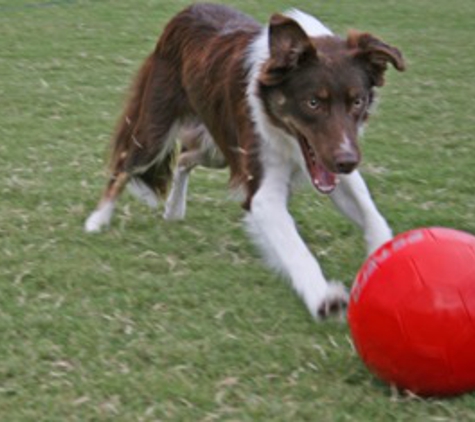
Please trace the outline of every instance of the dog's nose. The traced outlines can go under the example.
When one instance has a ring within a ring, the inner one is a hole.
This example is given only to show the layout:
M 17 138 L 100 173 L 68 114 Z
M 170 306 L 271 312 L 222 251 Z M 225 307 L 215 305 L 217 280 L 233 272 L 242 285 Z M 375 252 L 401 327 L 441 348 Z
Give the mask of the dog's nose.
M 359 163 L 359 157 L 354 153 L 343 152 L 336 154 L 334 162 L 337 173 L 341 173 L 346 174 L 350 173 L 356 168 Z

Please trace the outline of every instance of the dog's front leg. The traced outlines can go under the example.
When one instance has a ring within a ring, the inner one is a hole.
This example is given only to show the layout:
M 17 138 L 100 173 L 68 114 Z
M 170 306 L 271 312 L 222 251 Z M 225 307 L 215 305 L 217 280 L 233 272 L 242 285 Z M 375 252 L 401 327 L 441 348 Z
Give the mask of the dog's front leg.
M 366 185 L 358 170 L 348 175 L 339 175 L 340 182 L 334 191 L 331 195 L 332 200 L 340 211 L 363 230 L 368 254 L 370 254 L 380 246 L 392 238 L 392 232 L 383 216 L 381 215 L 373 201 Z
M 270 266 L 282 273 L 290 279 L 293 288 L 302 299 L 314 318 L 323 318 L 332 313 L 341 314 L 348 301 L 348 294 L 341 283 L 327 283 L 319 265 L 298 234 L 295 224 L 287 209 L 288 187 L 288 181 L 283 179 L 277 173 L 274 178 L 269 173 L 260 188 L 252 199 L 250 211 L 246 217 L 247 227 L 253 239 L 261 249 Z

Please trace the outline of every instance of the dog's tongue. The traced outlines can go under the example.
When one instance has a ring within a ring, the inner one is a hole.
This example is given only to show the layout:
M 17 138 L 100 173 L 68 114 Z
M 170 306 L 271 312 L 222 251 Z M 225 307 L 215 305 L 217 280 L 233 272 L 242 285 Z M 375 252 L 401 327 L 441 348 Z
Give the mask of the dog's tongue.
M 319 164 L 314 164 L 311 169 L 311 176 L 313 185 L 323 194 L 329 194 L 335 189 L 336 185 L 336 175 L 326 170 L 323 166 Z
M 336 188 L 336 175 L 325 168 L 318 158 L 316 153 L 305 138 L 302 136 L 298 138 L 305 161 L 311 180 L 317 190 L 324 194 L 329 194 Z

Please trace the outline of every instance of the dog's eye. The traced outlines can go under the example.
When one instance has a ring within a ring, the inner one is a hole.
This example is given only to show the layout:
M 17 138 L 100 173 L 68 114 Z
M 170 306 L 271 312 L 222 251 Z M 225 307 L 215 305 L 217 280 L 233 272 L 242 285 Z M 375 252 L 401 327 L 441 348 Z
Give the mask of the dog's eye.
M 321 103 L 317 98 L 313 97 L 307 101 L 307 105 L 309 108 L 313 110 L 318 110 L 316 109 L 320 108 Z
M 354 109 L 360 109 L 365 105 L 365 101 L 363 97 L 358 97 L 353 100 L 353 104 L 352 104 Z

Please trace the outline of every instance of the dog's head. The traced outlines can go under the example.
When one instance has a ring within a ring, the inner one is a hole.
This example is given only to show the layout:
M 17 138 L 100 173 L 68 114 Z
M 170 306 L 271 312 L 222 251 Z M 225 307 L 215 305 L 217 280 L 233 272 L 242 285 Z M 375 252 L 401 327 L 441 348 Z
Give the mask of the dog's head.
M 327 194 L 335 187 L 335 174 L 352 172 L 360 162 L 360 153 L 357 140 L 359 129 L 367 118 L 374 95 L 374 88 L 384 85 L 384 74 L 389 63 L 401 72 L 406 66 L 399 50 L 386 44 L 369 33 L 349 32 L 347 39 L 330 36 L 310 38 L 294 19 L 277 14 L 272 16 L 269 27 L 269 46 L 270 54 L 259 76 L 260 93 L 267 114 L 273 123 L 292 136 L 300 145 L 311 180 L 317 189 Z

